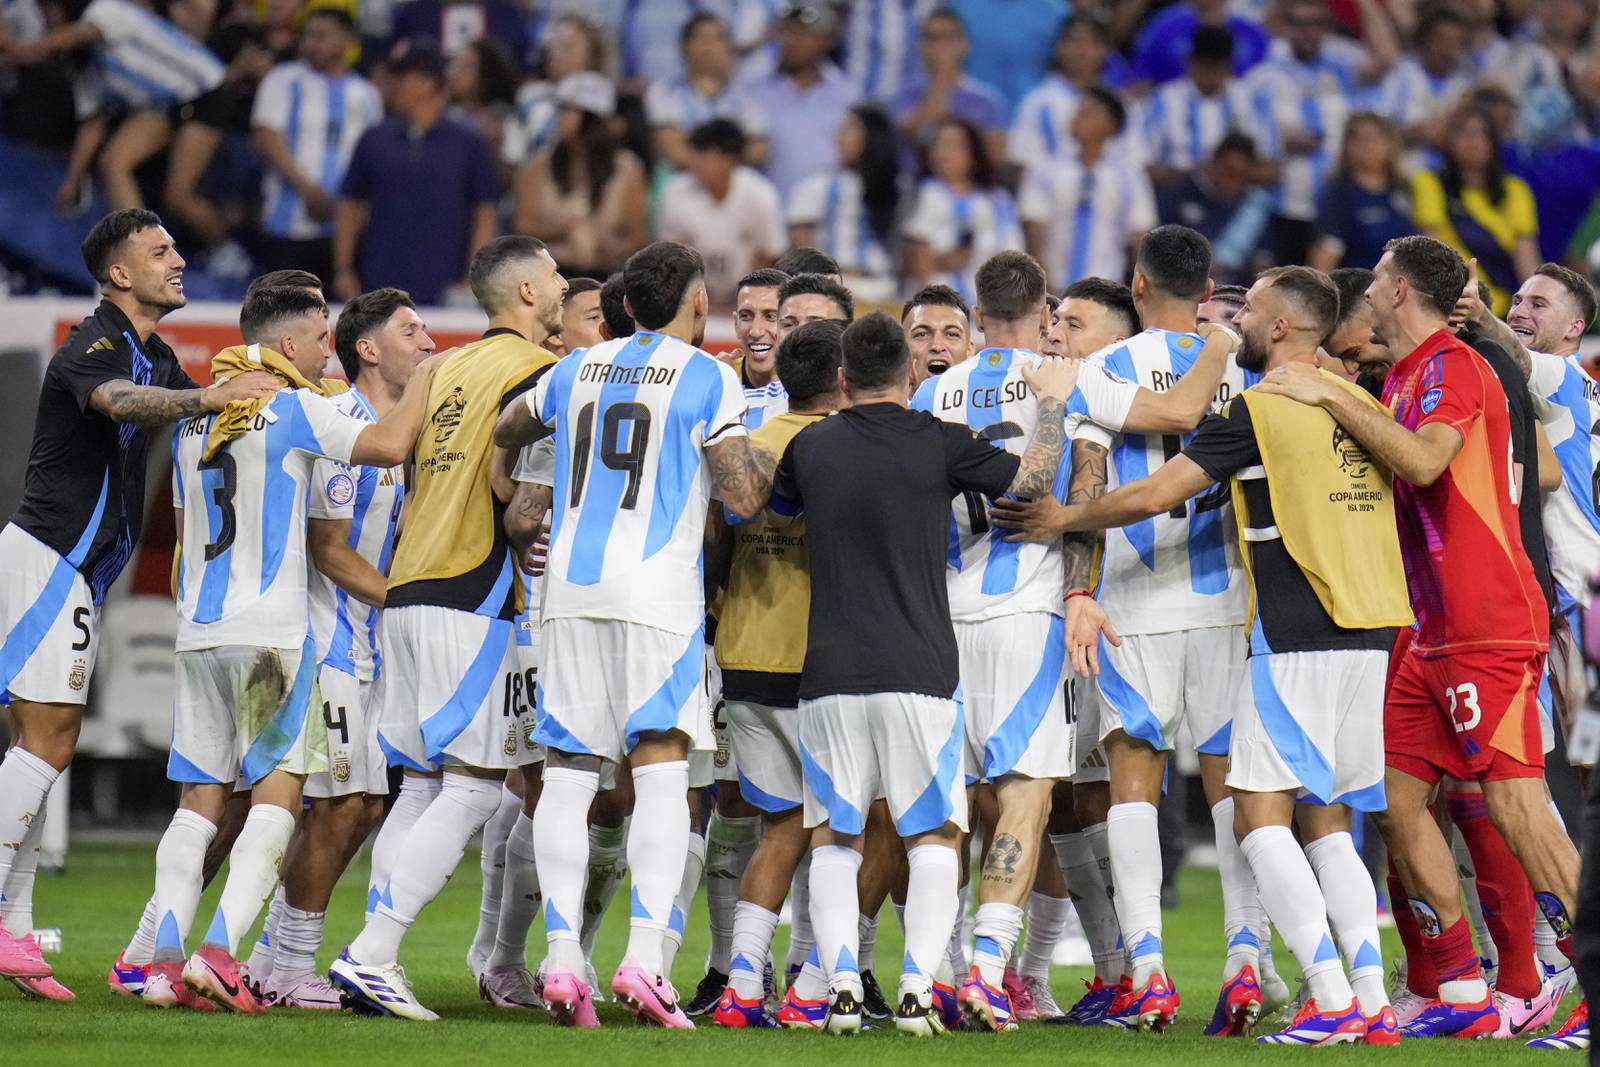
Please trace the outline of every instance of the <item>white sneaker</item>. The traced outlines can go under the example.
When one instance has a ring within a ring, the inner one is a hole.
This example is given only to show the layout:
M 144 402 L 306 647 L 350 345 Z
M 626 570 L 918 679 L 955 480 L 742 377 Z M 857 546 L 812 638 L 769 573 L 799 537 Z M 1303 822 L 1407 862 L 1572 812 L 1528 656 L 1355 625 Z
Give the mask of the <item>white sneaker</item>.
M 585 979 L 591 991 L 592 1001 L 597 1004 L 606 1002 L 607 998 L 602 992 L 603 987 L 599 983 L 597 974 L 592 961 L 585 959 Z
M 360 964 L 354 961 L 346 948 L 330 968 L 329 976 L 333 984 L 350 997 L 353 1009 L 360 1013 L 392 1016 L 419 1021 L 436 1021 L 440 1016 L 423 1006 L 416 999 L 403 969 L 396 961 L 381 965 Z
M 534 977 L 524 966 L 512 966 L 485 970 L 479 977 L 479 989 L 481 997 L 497 1007 L 512 1009 L 541 1009 L 545 1007 L 544 1001 L 539 995 Z
M 1391 1004 L 1401 1027 L 1405 1026 L 1414 1020 L 1430 1002 L 1428 999 L 1412 993 L 1403 983 L 1390 993 Z
M 341 994 L 326 977 L 314 973 L 308 973 L 284 986 L 274 986 L 269 992 L 274 1006 L 319 1011 L 340 1011 L 344 1006 Z
M 1033 1002 L 1037 1020 L 1048 1021 L 1062 1017 L 1066 1014 L 1055 999 L 1049 982 L 1031 974 L 1022 978 L 1023 984 Z
M 469 949 L 466 959 L 467 965 L 474 980 L 480 982 L 487 967 L 489 952 L 481 950 L 475 942 Z
M 1569 963 L 1559 967 L 1552 967 L 1548 964 L 1541 962 L 1545 990 L 1550 994 L 1553 1004 L 1559 1005 L 1561 1001 L 1575 986 L 1577 981 L 1574 967 Z
M 1296 995 L 1292 993 L 1287 983 L 1276 970 L 1271 961 L 1271 957 L 1263 953 L 1261 960 L 1262 964 L 1259 977 L 1259 982 L 1263 999 L 1263 1016 L 1271 1015 L 1292 1002 L 1298 1002 Z

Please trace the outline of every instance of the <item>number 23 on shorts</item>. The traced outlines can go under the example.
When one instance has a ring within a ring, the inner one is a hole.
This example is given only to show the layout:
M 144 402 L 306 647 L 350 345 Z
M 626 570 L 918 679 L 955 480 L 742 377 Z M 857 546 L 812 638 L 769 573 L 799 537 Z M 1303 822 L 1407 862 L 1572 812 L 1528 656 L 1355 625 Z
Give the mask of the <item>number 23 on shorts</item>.
M 1474 683 L 1466 682 L 1445 689 L 1452 725 L 1456 732 L 1461 733 L 1469 732 L 1478 726 L 1482 719 L 1482 712 L 1479 702 L 1478 686 Z

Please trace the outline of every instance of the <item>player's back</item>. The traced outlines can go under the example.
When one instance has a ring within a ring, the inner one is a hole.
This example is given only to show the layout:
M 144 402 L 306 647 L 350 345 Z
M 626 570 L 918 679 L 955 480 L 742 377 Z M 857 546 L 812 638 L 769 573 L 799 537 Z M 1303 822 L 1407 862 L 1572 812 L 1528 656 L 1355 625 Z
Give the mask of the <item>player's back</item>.
M 703 453 L 706 446 L 733 433 L 744 434 L 745 395 L 733 370 L 694 346 L 664 334 L 643 330 L 627 338 L 608 341 L 562 360 L 535 389 L 537 418 L 555 431 L 553 516 L 542 617 L 614 619 L 658 627 L 676 633 L 691 633 L 701 625 L 705 608 L 701 579 L 702 537 L 714 478 Z
M 1600 427 L 1600 388 L 1574 356 L 1561 357 L 1543 353 L 1529 353 L 1533 361 L 1534 410 L 1544 428 L 1562 472 L 1563 489 L 1544 495 L 1543 513 L 1552 569 L 1563 610 L 1576 599 L 1587 601 L 1588 584 L 1600 567 L 1600 516 L 1596 510 L 1596 489 L 1600 474 L 1600 438 L 1594 431 Z
M 1140 633 L 1242 623 L 1246 596 L 1237 576 L 1239 561 L 1226 486 L 1206 492 L 1167 513 L 1106 532 L 1099 598 L 1121 632 Z M 1205 343 L 1198 335 L 1152 328 L 1091 356 L 1110 372 L 1155 392 L 1165 392 L 1194 365 Z M 1112 444 L 1107 468 L 1109 489 L 1145 478 L 1181 452 L 1190 435 L 1123 433 Z M 1221 405 L 1257 380 L 1229 361 L 1215 399 Z
M 412 452 L 412 500 L 406 518 L 406 533 L 395 552 L 386 606 L 433 605 L 506 619 L 514 618 L 521 592 L 503 526 L 504 504 L 495 497 L 490 482 L 494 426 L 504 406 L 531 387 L 541 372 L 555 363 L 555 357 L 511 330 L 495 330 L 462 348 L 436 369 L 430 388 L 424 425 Z

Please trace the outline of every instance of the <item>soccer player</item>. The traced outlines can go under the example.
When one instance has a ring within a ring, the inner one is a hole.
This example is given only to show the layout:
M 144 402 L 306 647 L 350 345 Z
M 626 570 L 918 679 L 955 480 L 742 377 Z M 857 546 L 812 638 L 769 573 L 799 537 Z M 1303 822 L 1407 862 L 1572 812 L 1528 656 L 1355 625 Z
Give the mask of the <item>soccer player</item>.
M 957 653 L 943 574 L 950 501 L 964 493 L 1035 495 L 1049 490 L 1059 464 L 1065 399 L 1075 393 L 1076 367 L 1063 361 L 1030 362 L 1022 375 L 1038 406 L 1038 423 L 1021 458 L 982 441 L 968 427 L 945 424 L 927 413 L 909 411 L 910 355 L 900 326 L 876 312 L 853 324 L 843 335 L 841 385 L 850 406 L 840 415 L 803 430 L 786 449 L 775 480 L 773 511 L 806 517 L 813 580 L 807 651 L 800 684 L 800 742 L 804 763 L 804 820 L 812 829 L 811 905 L 819 960 L 828 976 L 830 1005 L 822 1029 L 842 1034 L 860 1030 L 864 992 L 857 962 L 859 922 L 856 886 L 867 810 L 879 796 L 886 798 L 896 831 L 907 845 L 906 952 L 896 1015 L 897 1029 L 922 1036 L 944 1032 L 932 987 L 955 921 L 960 864 L 956 851 L 968 818 L 961 764 L 962 715 L 952 697 L 958 682 Z
M 548 749 L 544 786 L 533 828 L 550 947 L 543 996 L 562 1025 L 597 1026 L 576 927 L 589 853 L 583 828 L 598 785 L 601 760 L 631 762 L 636 803 L 627 847 L 634 894 L 627 952 L 612 981 L 612 991 L 643 1019 L 673 1028 L 692 1028 L 664 971 L 666 931 L 683 876 L 689 833 L 688 750 L 707 747 L 710 725 L 702 685 L 705 603 L 699 568 L 707 504 L 714 485 L 732 512 L 750 518 L 766 505 L 771 469 L 749 448 L 743 391 L 732 369 L 701 351 L 708 305 L 700 256 L 685 246 L 659 241 L 629 258 L 624 270 L 628 308 L 641 329 L 630 338 L 607 342 L 559 364 L 523 402 L 506 408 L 495 433 L 498 445 L 514 448 L 556 434 L 554 510 L 540 637 L 540 713 L 535 738 Z
M 967 303 L 956 290 L 946 285 L 935 284 L 924 287 L 906 301 L 901 310 L 901 321 L 912 356 L 913 387 L 918 388 L 929 378 L 940 374 L 969 357 L 974 351 L 971 338 L 971 313 Z
M 1479 781 L 1488 812 L 1528 876 L 1537 901 L 1571 959 L 1571 914 L 1576 892 L 1578 854 L 1545 803 L 1537 691 L 1548 639 L 1547 607 L 1517 533 L 1509 419 L 1504 391 L 1482 360 L 1444 328 L 1467 279 L 1467 268 L 1447 245 L 1423 236 L 1390 240 L 1367 293 L 1376 336 L 1404 355 L 1386 378 L 1384 396 L 1394 418 L 1357 407 L 1311 372 L 1279 367 L 1261 387 L 1325 409 L 1373 458 L 1395 472 L 1398 523 L 1417 631 L 1392 668 L 1385 711 L 1387 809 L 1378 819 L 1410 899 L 1439 982 L 1439 997 L 1402 1030 L 1413 1036 L 1472 1036 L 1494 1033 L 1501 1023 L 1463 918 L 1449 848 L 1426 807 L 1441 776 Z
M 622 271 L 616 271 L 601 286 L 599 299 L 604 328 L 602 332 L 606 341 L 629 336 L 635 331 L 635 324 L 626 307 Z
M 522 588 L 502 524 L 505 503 L 491 484 L 495 467 L 509 475 L 509 459 L 496 452 L 491 437 L 495 419 L 556 362 L 539 344 L 561 327 L 561 302 L 567 285 L 542 241 L 522 235 L 493 239 L 474 255 L 468 274 L 475 297 L 490 319 L 484 337 L 455 351 L 436 373 L 428 399 L 429 420 L 411 452 L 415 483 L 406 515 L 408 535 L 401 539 L 390 570 L 381 634 L 387 678 L 379 740 L 391 763 L 421 771 L 444 769 L 440 791 L 411 828 L 366 927 L 330 967 L 330 978 L 358 1004 L 377 1013 L 424 1021 L 438 1017 L 417 1002 L 396 960 L 401 942 L 418 913 L 441 891 L 473 837 L 498 807 L 505 771 L 533 761 L 533 701 L 517 658 L 513 622 L 522 605 Z
M 562 306 L 561 352 L 553 354 L 562 355 L 596 344 L 605 339 L 602 329 L 604 321 L 600 295 L 602 284 L 594 278 L 578 277 L 569 280 Z
M 809 322 L 829 319 L 848 322 L 854 319 L 855 309 L 853 296 L 841 283 L 824 274 L 813 273 L 791 275 L 778 288 L 779 311 L 777 338 L 779 342 L 794 329 Z
M 776 352 L 779 339 L 779 290 L 789 276 L 772 268 L 763 268 L 747 275 L 738 282 L 735 296 L 734 331 L 740 347 L 732 363 L 739 375 L 749 406 L 748 425 L 752 431 L 760 426 L 767 417 L 781 414 L 785 403 L 783 386 L 776 373 Z
M 155 427 L 225 407 L 231 401 L 270 396 L 279 386 L 272 376 L 254 372 L 202 389 L 187 377 L 172 349 L 153 331 L 164 316 L 184 306 L 183 260 L 157 214 L 141 210 L 119 210 L 97 221 L 82 244 L 82 260 L 101 291 L 101 305 L 70 332 L 45 369 L 21 504 L 0 533 L 0 689 L 10 704 L 13 744 L 0 765 L 0 838 L 12 844 L 0 849 L 0 894 L 15 902 L 6 920 L 32 914 L 32 892 L 47 795 L 74 755 L 97 650 L 99 605 L 133 553 L 145 513 L 145 459 Z M 50 999 L 71 999 L 39 952 L 30 928 L 10 931 L 0 918 L 0 977 L 19 979 Z
M 834 258 L 821 250 L 810 246 L 797 246 L 788 249 L 778 257 L 772 267 L 792 277 L 802 274 L 820 274 L 835 282 L 842 284 L 843 277 L 840 265 Z
M 1101 278 L 1085 278 L 1073 283 L 1064 292 L 1061 305 L 1054 313 L 1046 344 L 1063 358 L 1081 359 L 1139 333 L 1141 320 L 1127 285 Z
M 174 495 L 181 554 L 176 583 L 179 609 L 173 739 L 167 777 L 181 784 L 179 808 L 158 848 L 155 899 L 160 926 L 144 1003 L 162 1008 L 187 1003 L 194 992 L 230 1010 L 259 1015 L 267 1007 L 242 980 L 234 953 L 275 885 L 302 803 L 305 776 L 327 766 L 326 736 L 308 725 L 317 674 L 316 649 L 309 636 L 308 503 L 318 457 L 388 469 L 400 463 L 422 423 L 429 367 L 380 423 L 343 414 L 328 398 L 321 377 L 330 354 L 326 306 L 319 295 L 302 287 L 260 288 L 240 311 L 240 330 L 247 344 L 221 351 L 211 362 L 215 378 L 262 367 L 289 387 L 269 399 L 235 401 L 216 416 L 197 416 L 183 423 L 174 439 Z M 229 855 L 229 875 L 201 945 L 184 963 L 184 948 L 201 890 L 203 856 L 236 779 L 251 788 L 251 808 Z
M 1126 526 L 1166 511 L 1230 479 L 1245 512 L 1238 517 L 1254 586 L 1250 668 L 1253 696 L 1234 715 L 1226 784 L 1234 793 L 1238 832 L 1266 910 L 1303 967 L 1311 994 L 1285 1031 L 1259 1039 L 1274 1044 L 1398 1043 L 1400 1027 L 1386 997 L 1376 922 L 1376 892 L 1350 836 L 1351 810 L 1370 812 L 1383 807 L 1382 684 L 1391 630 L 1410 622 L 1389 484 L 1364 451 L 1339 434 L 1331 417 L 1312 418 L 1281 399 L 1246 391 L 1204 423 L 1180 456 L 1099 500 L 1063 510 L 1075 516 L 1051 527 Z M 1291 363 L 1314 367 L 1319 343 L 1338 319 L 1338 291 L 1329 279 L 1307 267 L 1269 270 L 1254 284 L 1236 324 L 1244 337 L 1237 364 L 1254 374 Z M 1352 386 L 1339 384 L 1352 395 L 1378 412 L 1376 402 Z
M 1233 285 L 1215 285 L 1209 299 L 1202 303 L 1197 313 L 1197 322 L 1231 325 L 1243 306 L 1247 290 L 1245 286 Z

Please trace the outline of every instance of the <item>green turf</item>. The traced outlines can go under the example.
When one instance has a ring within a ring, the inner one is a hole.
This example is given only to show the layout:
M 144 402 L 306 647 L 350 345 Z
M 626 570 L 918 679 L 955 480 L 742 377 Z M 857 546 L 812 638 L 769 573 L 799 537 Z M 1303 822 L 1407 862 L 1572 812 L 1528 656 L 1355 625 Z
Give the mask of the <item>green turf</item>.
M 479 1000 L 463 960 L 476 923 L 479 882 L 476 853 L 470 853 L 453 882 L 413 928 L 401 954 L 421 1000 L 444 1017 L 433 1025 L 278 1010 L 261 1019 L 158 1011 L 107 992 L 103 975 L 130 933 L 151 888 L 153 847 L 75 847 L 65 876 L 41 878 L 35 900 L 40 925 L 63 927 L 66 951 L 53 959 L 58 973 L 80 996 L 73 1005 L 26 1002 L 10 988 L 0 991 L 0 1065 L 111 1063 L 122 1065 L 291 1065 L 348 1062 L 399 1067 L 409 1064 L 581 1064 L 591 1067 L 648 1061 L 653 1065 L 722 1063 L 737 1067 L 769 1057 L 818 1057 L 832 1067 L 854 1063 L 909 1064 L 929 1056 L 948 1063 L 974 1063 L 1003 1054 L 1009 1063 L 1130 1064 L 1149 1058 L 1198 1065 L 1299 1056 L 1382 1057 L 1411 1064 L 1545 1055 L 1573 1064 L 1577 1056 L 1530 1052 L 1516 1043 L 1410 1042 L 1395 1050 L 1318 1051 L 1272 1048 L 1202 1038 L 1201 1031 L 1212 1007 L 1220 958 L 1220 908 L 1214 871 L 1187 871 L 1182 880 L 1184 907 L 1166 917 L 1168 966 L 1184 997 L 1183 1013 L 1172 1031 L 1158 1036 L 1029 1024 L 1007 1035 L 959 1034 L 937 1042 L 917 1042 L 888 1031 L 846 1040 L 796 1033 L 730 1033 L 708 1024 L 689 1034 L 642 1029 L 612 1005 L 602 1005 L 600 1032 L 560 1031 L 543 1014 L 498 1011 Z M 365 890 L 365 862 L 360 860 L 336 891 L 321 963 L 326 964 L 359 926 Z M 674 976 L 680 991 L 693 990 L 706 946 L 703 896 Z M 614 908 L 602 933 L 596 961 L 603 973 L 617 963 L 626 933 L 626 907 Z M 879 961 L 899 961 L 901 953 L 897 923 L 886 913 L 877 950 Z M 1079 971 L 1055 969 L 1056 996 L 1066 1005 L 1080 988 Z M 202 902 L 198 925 L 204 926 L 219 888 L 214 885 Z M 887 987 L 894 988 L 893 965 L 880 968 Z M 537 958 L 543 935 L 537 927 L 530 942 Z

